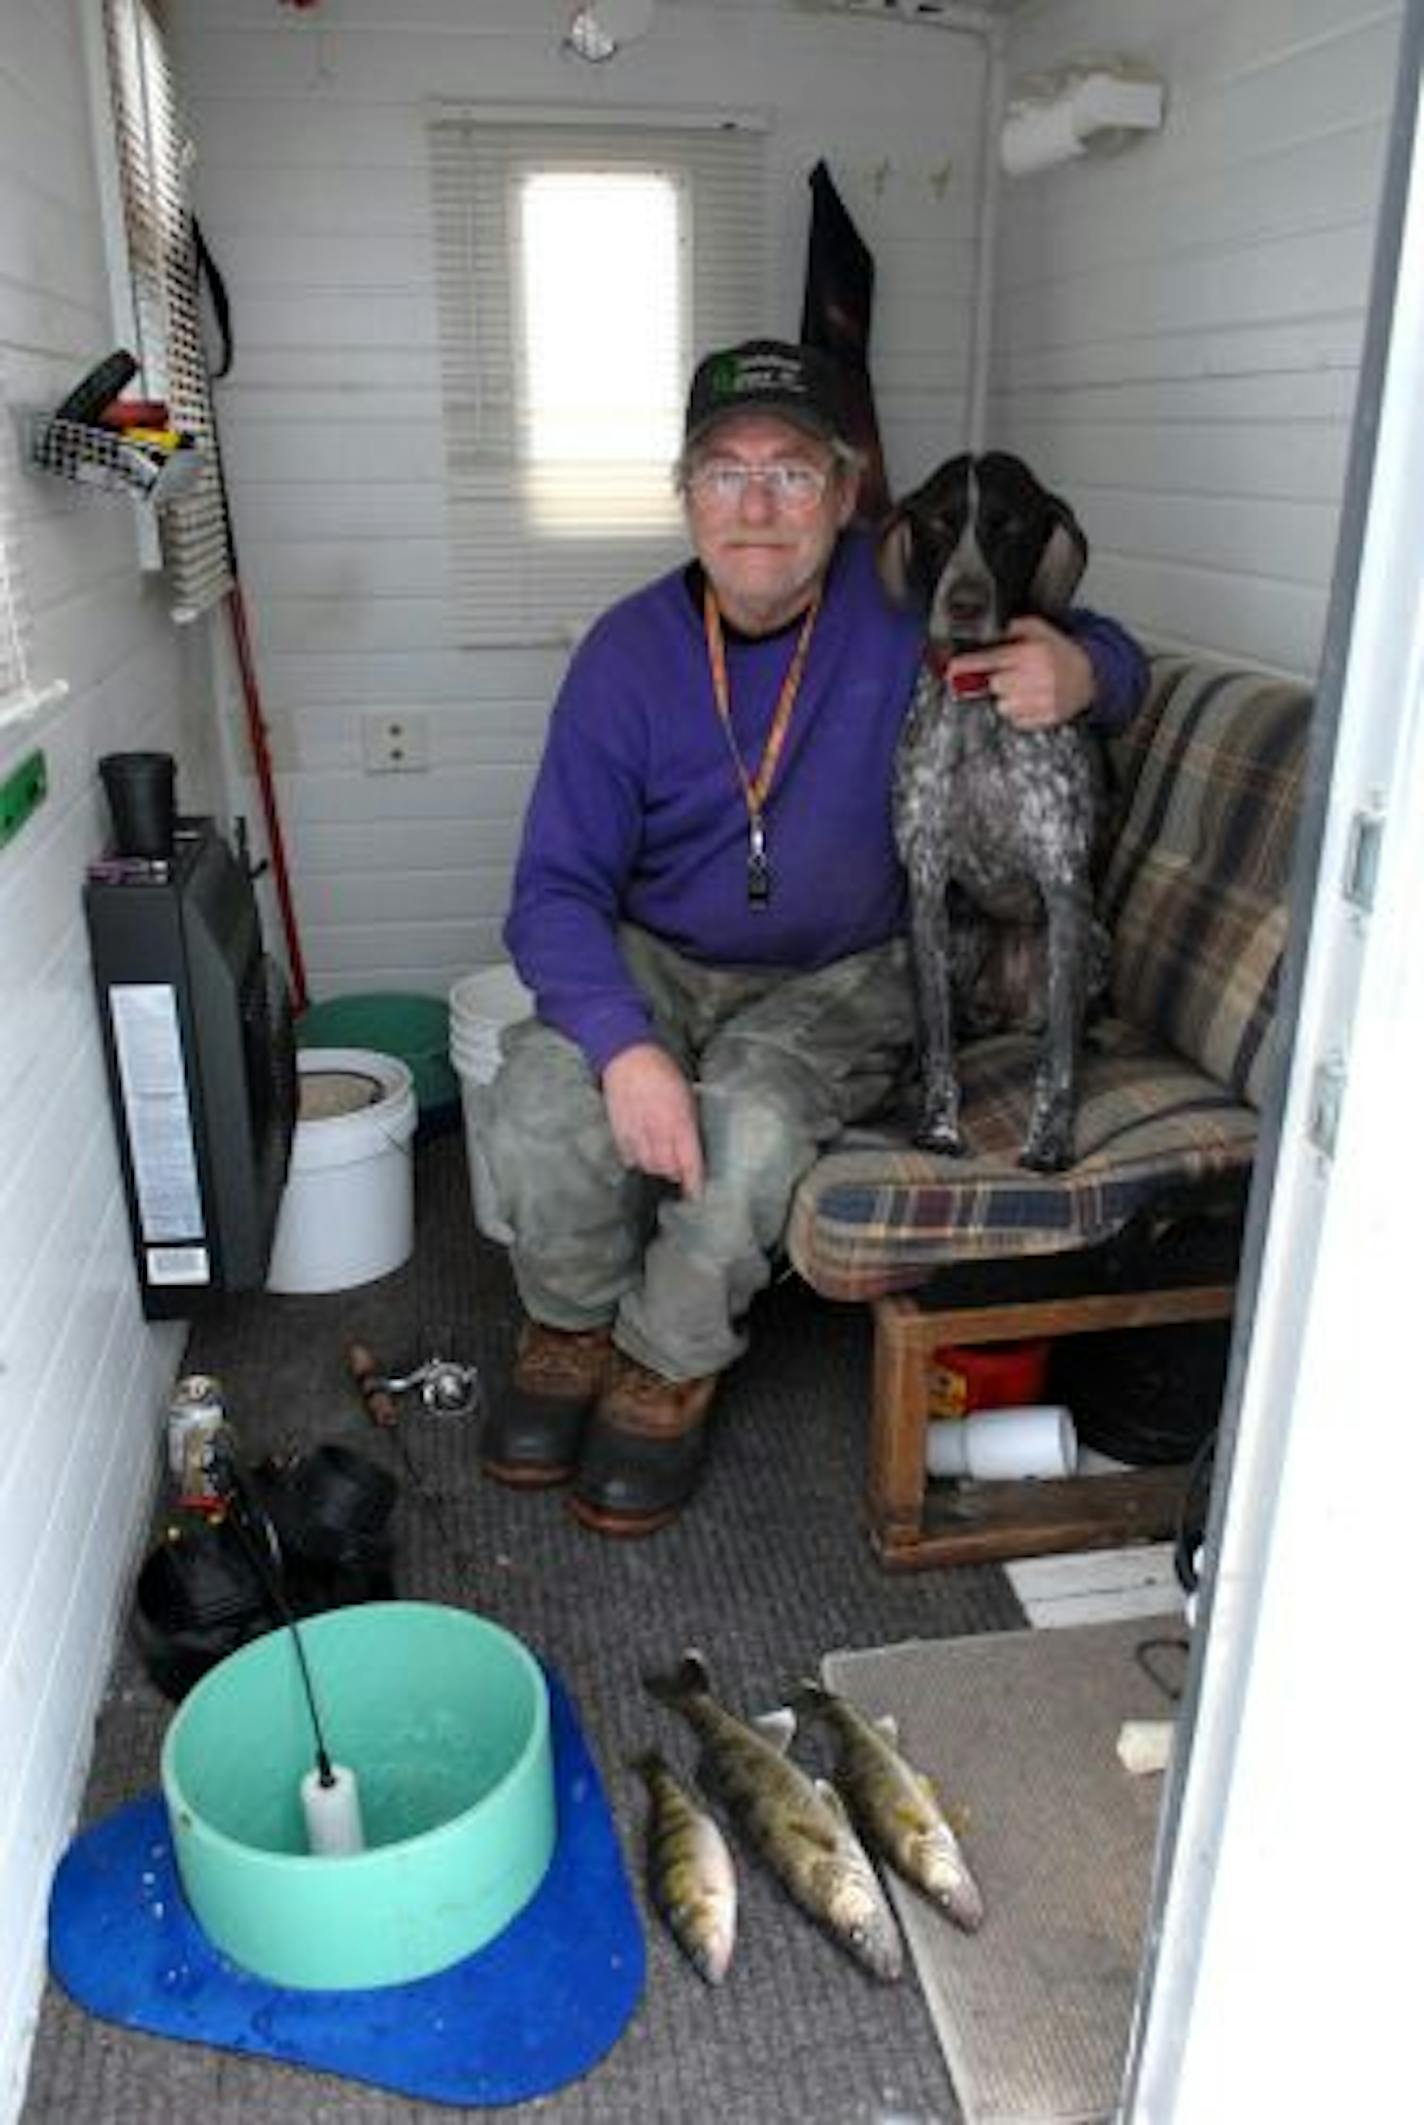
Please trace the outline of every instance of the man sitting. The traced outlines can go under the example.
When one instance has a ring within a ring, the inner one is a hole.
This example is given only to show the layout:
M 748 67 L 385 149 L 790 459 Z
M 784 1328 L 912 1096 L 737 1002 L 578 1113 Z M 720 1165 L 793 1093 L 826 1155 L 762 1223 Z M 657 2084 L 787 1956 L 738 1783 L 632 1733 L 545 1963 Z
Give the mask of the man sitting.
M 872 539 L 851 527 L 859 478 L 830 362 L 808 347 L 762 339 L 706 357 L 692 378 L 678 478 L 694 560 L 611 608 L 580 643 L 559 694 L 524 829 L 505 937 L 538 1016 L 506 1033 L 503 1068 L 487 1096 L 485 1142 L 527 1320 L 512 1378 L 487 1419 L 482 1458 L 489 1475 L 516 1486 L 573 1482 L 572 1511 L 584 1525 L 611 1535 L 645 1535 L 675 1517 L 698 1481 L 717 1379 L 746 1348 L 745 1315 L 769 1275 L 796 1183 L 828 1141 L 881 1106 L 909 1069 L 915 1040 L 901 872 L 891 836 L 891 766 L 923 647 L 918 622 L 891 608 L 876 577 Z M 1139 650 L 1114 623 L 1079 610 L 1063 633 L 1036 619 L 1017 623 L 992 679 L 1002 714 L 1039 726 L 1086 712 L 1105 731 L 1122 727 L 1140 702 L 1147 672 Z

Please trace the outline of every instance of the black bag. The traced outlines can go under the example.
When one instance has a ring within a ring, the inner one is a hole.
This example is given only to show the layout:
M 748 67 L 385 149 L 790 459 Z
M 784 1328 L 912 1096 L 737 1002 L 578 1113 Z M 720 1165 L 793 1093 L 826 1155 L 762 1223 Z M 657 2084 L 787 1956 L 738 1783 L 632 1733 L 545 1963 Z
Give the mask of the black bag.
M 1174 1465 L 1188 1462 L 1217 1425 L 1224 1391 L 1231 1336 L 1230 1321 L 1210 1321 L 1067 1336 L 1056 1341 L 1051 1355 L 1046 1399 L 1068 1406 L 1081 1443 L 1130 1465 Z
M 183 1507 L 170 1516 L 164 1533 L 139 1572 L 131 1621 L 132 1636 L 151 1681 L 176 1702 L 221 1659 L 291 1618 L 394 1595 L 393 1542 L 387 1527 L 399 1487 L 388 1471 L 348 1448 L 330 1444 L 285 1464 L 268 1461 L 252 1471 L 231 1470 L 231 1493 L 220 1515 Z

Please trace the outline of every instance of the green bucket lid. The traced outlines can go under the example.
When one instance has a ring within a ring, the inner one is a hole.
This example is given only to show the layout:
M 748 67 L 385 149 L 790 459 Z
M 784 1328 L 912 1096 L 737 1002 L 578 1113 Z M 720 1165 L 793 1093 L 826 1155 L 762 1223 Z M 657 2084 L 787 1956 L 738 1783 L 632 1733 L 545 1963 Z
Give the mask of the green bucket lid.
M 447 999 L 416 994 L 348 994 L 308 1006 L 297 1022 L 296 1036 L 299 1047 L 359 1049 L 396 1057 L 411 1069 L 417 1105 L 422 1115 L 460 1103 L 459 1081 L 449 1058 L 449 1012 Z

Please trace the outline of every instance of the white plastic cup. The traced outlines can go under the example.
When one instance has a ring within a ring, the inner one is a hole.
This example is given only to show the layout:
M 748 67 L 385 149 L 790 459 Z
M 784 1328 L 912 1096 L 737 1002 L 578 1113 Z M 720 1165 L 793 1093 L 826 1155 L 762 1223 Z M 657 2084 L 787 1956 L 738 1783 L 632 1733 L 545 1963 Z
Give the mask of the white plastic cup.
M 928 1472 L 934 1476 L 994 1480 L 1067 1477 L 1075 1473 L 1077 1464 L 1077 1437 L 1071 1415 L 1065 1406 L 1043 1404 L 984 1410 L 959 1418 L 938 1419 L 929 1425 L 926 1460 Z

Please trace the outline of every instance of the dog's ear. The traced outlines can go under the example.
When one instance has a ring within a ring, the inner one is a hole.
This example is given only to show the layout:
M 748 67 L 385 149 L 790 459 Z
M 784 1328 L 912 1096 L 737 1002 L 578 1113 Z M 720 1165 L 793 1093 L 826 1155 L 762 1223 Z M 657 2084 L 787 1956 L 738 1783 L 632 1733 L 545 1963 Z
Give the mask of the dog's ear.
M 913 544 L 913 527 L 904 506 L 893 510 L 879 534 L 876 550 L 876 567 L 883 586 L 892 603 L 903 608 L 912 604 L 909 575 Z
M 1060 613 L 1067 608 L 1087 565 L 1088 555 L 1087 541 L 1072 510 L 1060 497 L 1049 495 L 1053 523 L 1029 586 L 1029 602 L 1034 611 L 1046 617 Z

